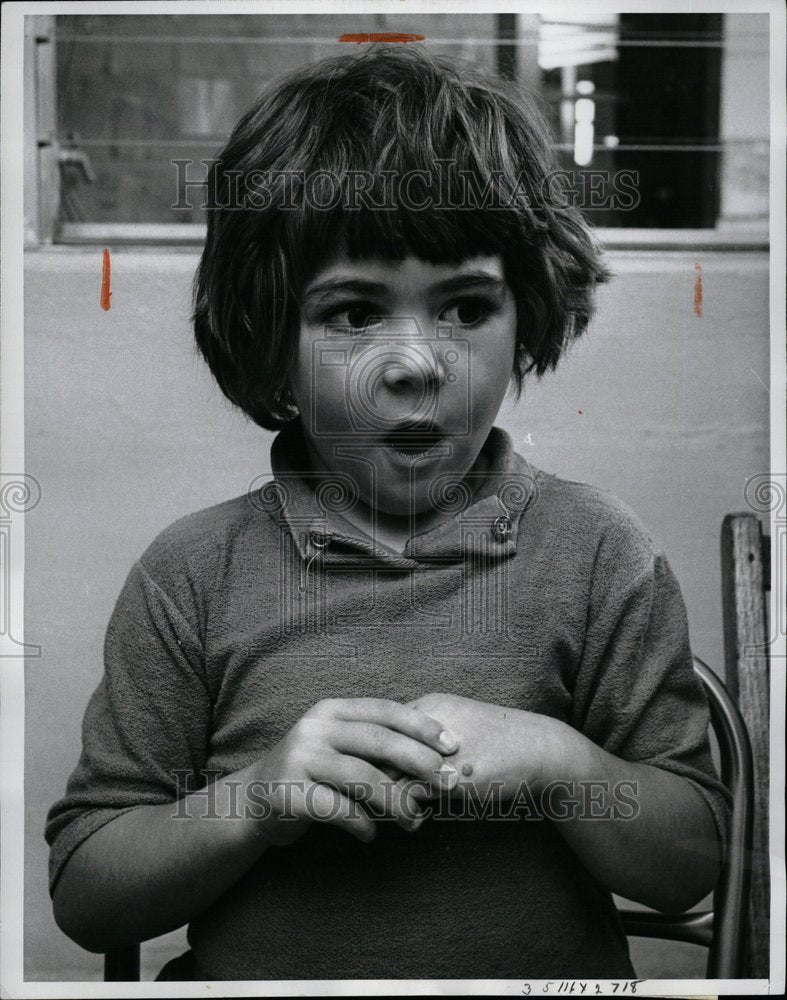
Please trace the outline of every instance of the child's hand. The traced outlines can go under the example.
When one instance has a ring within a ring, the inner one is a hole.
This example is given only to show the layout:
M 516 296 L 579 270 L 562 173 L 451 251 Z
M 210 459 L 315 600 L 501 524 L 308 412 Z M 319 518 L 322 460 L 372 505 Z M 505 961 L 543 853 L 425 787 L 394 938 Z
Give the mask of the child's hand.
M 385 768 L 407 774 L 432 790 L 452 787 L 458 779 L 457 771 L 442 756 L 455 751 L 458 741 L 445 727 L 417 708 L 382 699 L 330 699 L 319 702 L 307 712 L 266 756 L 250 769 L 253 781 L 265 784 L 264 802 L 270 807 L 258 822 L 263 837 L 276 845 L 289 844 L 302 835 L 312 819 L 335 824 L 367 842 L 374 838 L 374 823 L 359 803 L 367 801 L 377 814 L 392 816 L 404 830 L 417 830 L 423 816 L 412 793 L 386 775 Z M 260 801 L 258 784 L 254 800 Z
M 515 796 L 525 781 L 530 791 L 536 791 L 541 781 L 545 736 L 549 720 L 535 713 L 486 703 L 451 694 L 429 693 L 408 705 L 432 717 L 455 734 L 459 745 L 459 751 L 450 758 L 459 773 L 459 783 L 452 787 L 456 793 L 464 785 L 472 784 L 476 793 L 483 796 L 495 781 L 501 801 Z

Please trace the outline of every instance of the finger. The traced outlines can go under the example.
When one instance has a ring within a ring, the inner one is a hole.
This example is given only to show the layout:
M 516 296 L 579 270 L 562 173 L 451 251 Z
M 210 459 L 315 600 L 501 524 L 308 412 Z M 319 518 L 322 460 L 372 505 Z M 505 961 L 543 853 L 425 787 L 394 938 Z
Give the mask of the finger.
M 423 804 L 439 797 L 440 791 L 434 782 L 426 782 L 420 779 L 412 778 L 408 776 L 402 776 L 397 782 L 412 800 L 414 800 L 420 810 L 428 815 L 429 807 Z
M 399 784 L 418 802 L 424 801 L 438 797 L 440 793 L 440 787 L 438 783 L 432 781 L 428 782 L 407 775 L 399 769 L 392 766 L 379 766 L 379 768 L 388 779 Z
M 370 809 L 373 815 L 382 818 L 393 818 L 402 829 L 410 831 L 417 829 L 425 817 L 416 800 L 402 784 L 388 778 L 376 767 L 363 759 L 337 753 L 326 756 L 320 768 L 320 780 L 336 788 L 341 795 L 351 799 L 356 807 L 360 804 Z
M 335 717 L 348 721 L 372 723 L 389 728 L 431 747 L 442 755 L 454 753 L 458 748 L 458 740 L 455 734 L 436 720 L 416 708 L 386 699 L 360 698 L 356 699 L 338 699 L 334 705 Z
M 328 784 L 316 782 L 307 786 L 304 805 L 305 811 L 310 819 L 336 826 L 351 834 L 364 843 L 370 843 L 375 837 L 375 823 L 365 812 L 358 802 L 341 793 L 339 789 Z
M 365 722 L 358 722 L 350 725 L 338 724 L 328 730 L 328 738 L 332 746 L 340 752 L 368 761 L 385 765 L 392 765 L 405 774 L 436 785 L 442 788 L 451 788 L 459 779 L 457 771 L 441 754 L 416 740 L 381 725 Z
M 405 774 L 398 769 L 391 767 L 381 767 L 380 769 L 390 781 L 397 782 L 407 794 L 418 803 L 434 799 L 440 796 L 442 787 L 438 781 L 426 781 Z

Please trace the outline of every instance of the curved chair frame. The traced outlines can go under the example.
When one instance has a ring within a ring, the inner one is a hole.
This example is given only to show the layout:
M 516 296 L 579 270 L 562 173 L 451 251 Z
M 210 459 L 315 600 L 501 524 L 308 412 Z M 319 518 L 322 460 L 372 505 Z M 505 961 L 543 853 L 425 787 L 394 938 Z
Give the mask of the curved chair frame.
M 751 855 L 754 814 L 754 767 L 750 740 L 742 715 L 723 683 L 705 662 L 694 656 L 694 668 L 701 679 L 708 698 L 712 727 L 719 745 L 721 778 L 732 794 L 732 814 L 725 860 L 714 892 L 713 911 L 693 912 L 677 915 L 626 910 L 621 911 L 623 926 L 628 935 L 682 941 L 706 946 L 709 950 L 706 973 L 709 979 L 742 979 L 744 969 L 751 876 Z

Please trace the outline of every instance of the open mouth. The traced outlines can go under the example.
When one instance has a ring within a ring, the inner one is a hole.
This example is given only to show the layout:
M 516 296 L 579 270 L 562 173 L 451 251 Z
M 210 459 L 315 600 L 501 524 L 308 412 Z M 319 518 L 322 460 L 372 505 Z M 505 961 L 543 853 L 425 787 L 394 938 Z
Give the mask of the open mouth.
M 444 439 L 440 434 L 411 434 L 406 436 L 398 435 L 390 435 L 384 439 L 384 445 L 404 458 L 413 459 L 423 457 L 436 449 Z

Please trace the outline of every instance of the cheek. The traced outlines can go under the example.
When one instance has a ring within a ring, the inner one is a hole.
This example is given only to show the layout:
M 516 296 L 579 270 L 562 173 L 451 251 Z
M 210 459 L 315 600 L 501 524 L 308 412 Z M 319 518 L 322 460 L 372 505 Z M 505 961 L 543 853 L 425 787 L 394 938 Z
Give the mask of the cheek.
M 312 410 L 318 412 L 334 406 L 335 398 L 341 391 L 340 381 L 336 369 L 316 363 L 321 354 L 318 339 L 308 330 L 301 331 L 295 364 L 290 375 L 290 384 L 302 416 Z
M 472 352 L 471 365 L 472 392 L 474 396 L 487 399 L 492 403 L 495 399 L 504 395 L 512 375 L 515 354 L 516 334 L 516 316 L 507 316 L 497 323 L 490 324 L 476 343 Z
M 515 305 L 511 305 L 505 316 L 504 320 L 501 325 L 500 337 L 501 339 L 501 349 L 507 356 L 509 360 L 509 375 L 513 364 L 515 352 L 518 324 L 518 317 Z
M 298 364 L 291 380 L 295 397 L 304 425 L 314 434 L 328 434 L 328 429 L 341 430 L 347 422 L 346 417 L 347 413 L 345 375 L 344 368 L 336 365 L 321 365 L 316 363 L 310 348 L 300 354 Z

